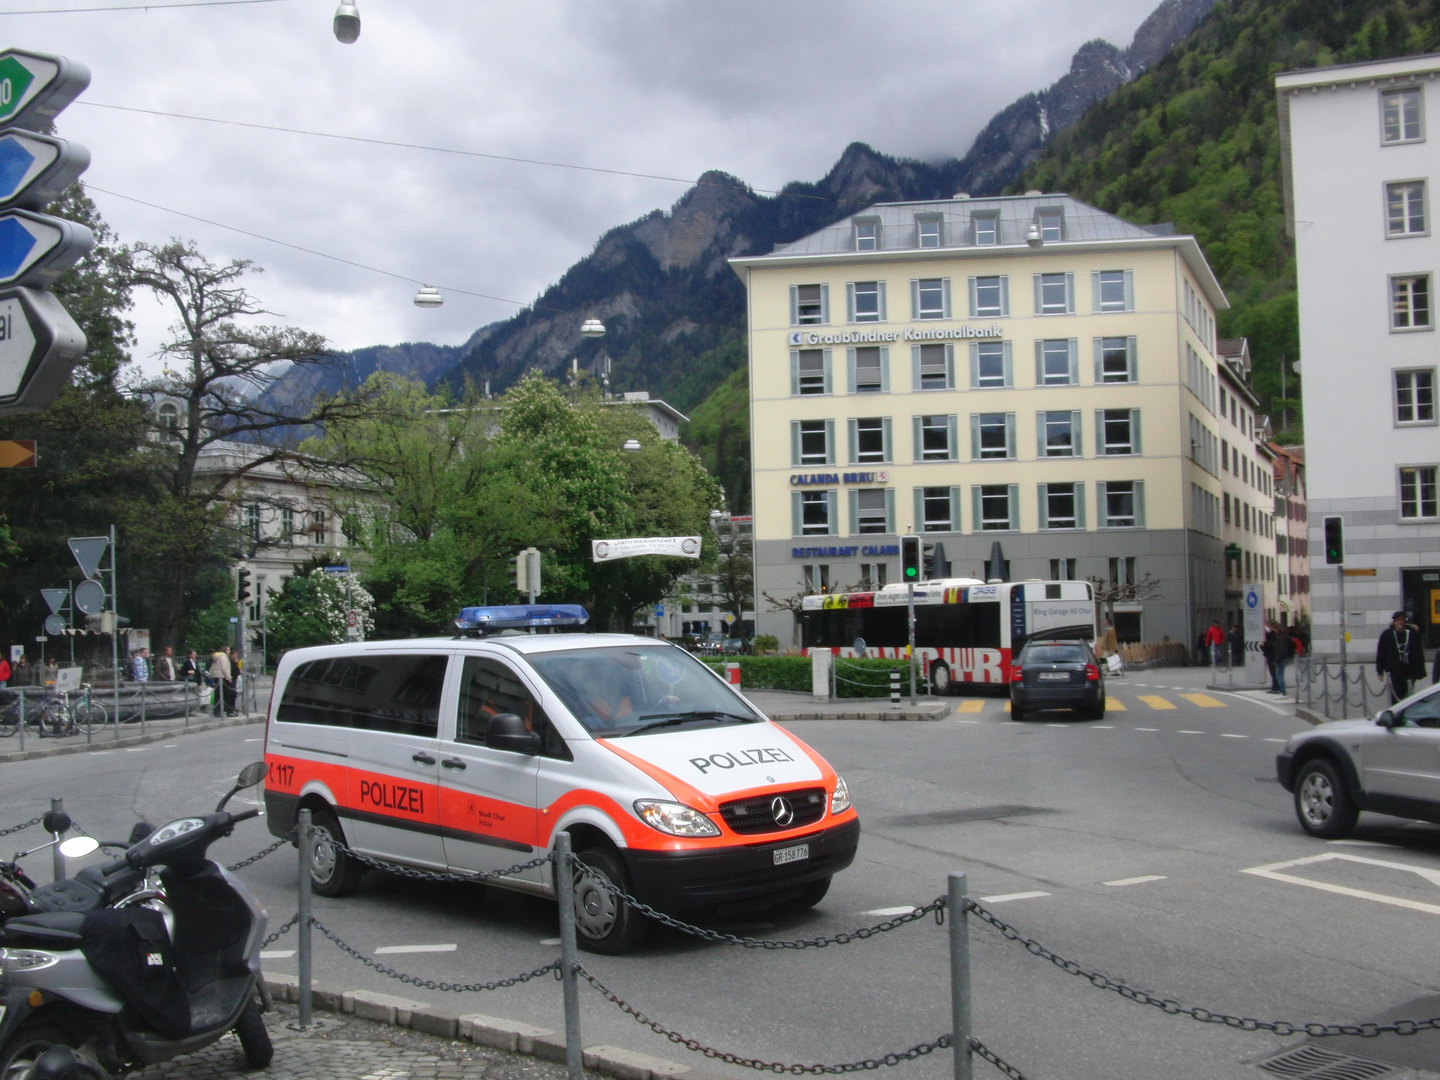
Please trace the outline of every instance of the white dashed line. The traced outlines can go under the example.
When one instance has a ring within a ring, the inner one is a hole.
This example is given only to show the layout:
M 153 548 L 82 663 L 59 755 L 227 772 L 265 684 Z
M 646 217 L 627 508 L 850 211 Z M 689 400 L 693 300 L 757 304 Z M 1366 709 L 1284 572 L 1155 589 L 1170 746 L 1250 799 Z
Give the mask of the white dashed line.
M 248 743 L 257 742 L 263 741 L 261 738 L 246 738 L 244 741 Z
M 277 959 L 284 959 L 292 957 L 296 954 L 296 950 L 270 950 L 259 953 L 262 960 Z
M 982 721 L 971 719 L 957 719 L 953 722 L 960 724 L 980 724 Z
M 908 905 L 869 910 L 859 913 L 864 916 L 885 917 L 889 917 L 908 914 L 916 910 L 915 906 Z
M 134 748 L 125 748 L 125 752 L 142 752 L 147 748 L 143 747 L 138 747 Z
M 560 938 L 548 938 L 539 940 L 539 944 L 549 946 L 557 946 L 563 943 Z
M 1262 740 L 1271 743 L 1284 743 L 1289 740 L 1284 739 L 1267 737 Z
M 1237 739 L 1248 739 L 1250 736 L 1239 734 L 1222 733 L 1219 737 Z
M 1133 730 L 1143 732 L 1157 732 L 1161 729 L 1146 727 L 1137 727 Z
M 1114 887 L 1121 887 L 1158 881 L 1165 880 L 1165 876 L 1161 875 L 1148 875 L 1102 882 L 1103 885 Z
M 1115 726 L 1111 725 L 1092 725 L 1089 730 L 1113 730 Z
M 379 947 L 374 950 L 375 954 L 406 954 L 455 952 L 457 948 L 457 944 L 421 944 L 419 945 L 400 945 Z
M 1388 843 L 1377 841 L 1350 839 L 1329 840 L 1328 843 L 1334 845 L 1377 847 L 1389 848 L 1394 846 Z
M 1180 729 L 1175 733 L 1184 734 L 1206 734 L 1206 732 L 1196 730 Z
M 163 748 L 176 748 L 179 744 L 163 744 Z
M 1051 893 L 1038 891 L 1005 894 L 985 897 L 980 898 L 983 903 L 999 903 L 1018 900 L 1047 897 Z

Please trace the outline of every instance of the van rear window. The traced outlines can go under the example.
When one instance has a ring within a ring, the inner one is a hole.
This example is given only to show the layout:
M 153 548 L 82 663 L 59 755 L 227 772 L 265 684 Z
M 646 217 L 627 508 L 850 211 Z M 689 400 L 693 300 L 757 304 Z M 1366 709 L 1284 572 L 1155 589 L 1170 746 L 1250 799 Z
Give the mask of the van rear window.
M 277 713 L 278 721 L 435 737 L 438 733 L 438 716 L 448 657 L 444 655 L 406 653 L 390 655 L 369 653 L 310 661 L 296 668 L 287 683 Z

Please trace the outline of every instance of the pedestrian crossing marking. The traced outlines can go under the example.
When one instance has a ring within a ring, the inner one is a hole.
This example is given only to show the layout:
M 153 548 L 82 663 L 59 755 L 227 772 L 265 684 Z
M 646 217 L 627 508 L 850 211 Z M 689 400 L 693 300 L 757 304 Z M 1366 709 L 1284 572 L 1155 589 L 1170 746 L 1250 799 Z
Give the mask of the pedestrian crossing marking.
M 985 699 L 971 699 L 960 703 L 957 707 L 956 711 L 960 713 L 978 713 L 984 710 L 985 703 Z
M 1166 699 L 1157 695 L 1139 695 L 1139 700 L 1143 701 L 1153 709 L 1160 710 L 1173 710 L 1178 707 Z
M 1126 706 L 1117 698 L 1107 695 L 1106 700 L 1106 706 L 1108 711 L 1127 711 Z
M 1198 706 L 1205 708 L 1218 708 L 1227 707 L 1225 703 L 1211 696 L 1201 693 L 1182 693 L 1180 696 Z

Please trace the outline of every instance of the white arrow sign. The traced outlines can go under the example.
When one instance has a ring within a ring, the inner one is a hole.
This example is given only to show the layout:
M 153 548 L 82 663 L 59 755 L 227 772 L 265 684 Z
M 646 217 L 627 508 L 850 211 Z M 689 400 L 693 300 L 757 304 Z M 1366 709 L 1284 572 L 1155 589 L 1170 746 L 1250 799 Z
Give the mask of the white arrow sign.
M 85 336 L 54 294 L 26 288 L 12 288 L 0 291 L 0 415 L 32 411 L 50 405 L 63 387 L 73 366 L 84 354 L 87 344 Z

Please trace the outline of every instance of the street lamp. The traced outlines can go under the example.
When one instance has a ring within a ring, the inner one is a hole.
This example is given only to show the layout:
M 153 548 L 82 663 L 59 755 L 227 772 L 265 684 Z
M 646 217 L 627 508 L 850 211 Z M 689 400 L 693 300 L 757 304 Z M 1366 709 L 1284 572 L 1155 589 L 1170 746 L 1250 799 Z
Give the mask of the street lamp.
M 583 321 L 580 331 L 582 338 L 596 340 L 604 337 L 606 333 L 606 328 L 600 320 L 595 318 L 590 318 Z M 602 385 L 602 397 L 608 399 L 609 393 L 610 359 L 602 349 L 600 356 L 600 361 Z
M 642 445 L 638 439 L 630 438 L 622 445 L 622 450 L 628 452 L 638 452 L 642 450 Z
M 418 291 L 412 300 L 417 307 L 428 308 L 438 307 L 444 304 L 444 299 L 438 288 L 424 284 Z
M 334 17 L 333 24 L 334 35 L 340 43 L 350 44 L 355 42 L 360 35 L 361 25 L 360 18 L 355 0 L 341 0 Z

